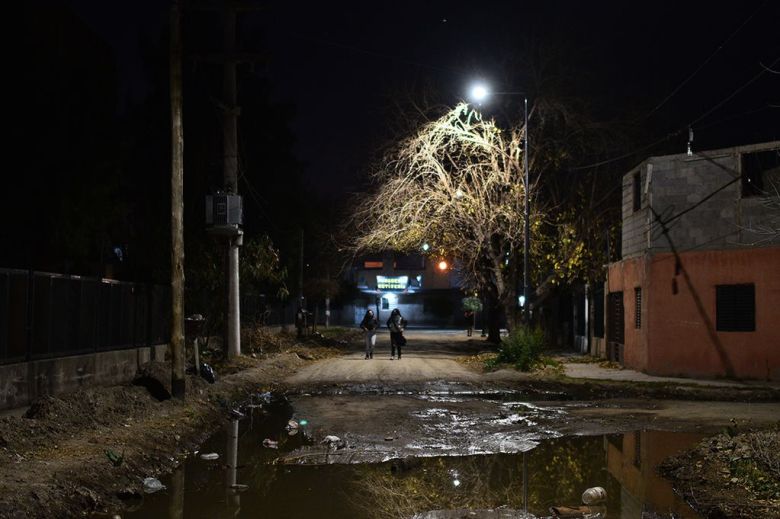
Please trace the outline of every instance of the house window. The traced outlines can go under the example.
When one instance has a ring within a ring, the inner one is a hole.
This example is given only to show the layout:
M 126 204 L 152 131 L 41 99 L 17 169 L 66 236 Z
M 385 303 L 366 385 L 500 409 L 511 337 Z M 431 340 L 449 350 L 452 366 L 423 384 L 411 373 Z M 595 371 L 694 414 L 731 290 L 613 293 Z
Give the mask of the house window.
M 741 171 L 742 193 L 742 197 L 764 196 L 774 181 L 780 180 L 780 150 L 771 150 L 759 152 L 747 153 L 741 155 Z
M 363 263 L 363 268 L 366 269 L 382 269 L 383 267 L 383 261 L 371 260 L 365 260 Z
M 633 177 L 633 212 L 640 210 L 641 206 L 641 176 L 639 172 L 636 172 Z
M 381 308 L 384 310 L 388 310 L 389 308 L 389 299 L 386 297 L 382 297 L 381 302 Z
M 641 321 L 642 291 L 641 287 L 635 287 L 635 326 L 636 330 L 641 328 Z
M 609 293 L 608 304 L 608 316 L 607 327 L 608 325 L 607 335 L 608 341 L 623 344 L 624 342 L 624 319 L 623 292 L 613 292 Z
M 755 284 L 740 284 L 738 285 L 716 285 L 716 331 L 743 332 L 755 331 Z

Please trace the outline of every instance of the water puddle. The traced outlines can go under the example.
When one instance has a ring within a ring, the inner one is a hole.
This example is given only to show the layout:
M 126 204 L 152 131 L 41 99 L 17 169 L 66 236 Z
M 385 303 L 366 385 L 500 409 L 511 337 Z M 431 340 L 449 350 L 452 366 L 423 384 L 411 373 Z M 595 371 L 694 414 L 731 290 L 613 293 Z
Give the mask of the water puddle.
M 549 435 L 531 441 L 519 434 L 514 438 L 510 430 L 534 428 L 533 420 L 561 411 L 514 400 L 500 402 L 504 430 L 494 431 L 489 444 L 506 444 L 506 452 L 483 454 L 477 436 L 469 437 L 478 428 L 472 417 L 451 411 L 438 396 L 427 401 L 432 407 L 420 409 L 416 418 L 431 424 L 423 436 L 430 445 L 450 445 L 445 436 L 465 435 L 472 446 L 471 454 L 442 452 L 438 455 L 400 456 L 381 463 L 334 463 L 330 464 L 278 463 L 280 457 L 293 455 L 311 444 L 305 424 L 294 436 L 285 427 L 294 411 L 285 401 L 276 402 L 270 415 L 257 408 L 246 409 L 247 417 L 232 421 L 203 445 L 199 453 L 218 453 L 218 460 L 207 461 L 194 454 L 172 475 L 162 480 L 167 489 L 146 496 L 140 509 L 122 515 L 127 518 L 167 517 L 186 518 L 243 517 L 304 518 L 428 518 L 463 517 L 467 510 L 483 510 L 472 517 L 524 517 L 524 505 L 535 517 L 548 517 L 552 506 L 580 506 L 583 490 L 598 485 L 607 491 L 606 518 L 698 518 L 674 493 L 670 485 L 656 474 L 656 466 L 665 458 L 690 446 L 702 437 L 698 434 L 641 431 L 615 435 L 560 437 Z M 265 438 L 279 443 L 272 448 L 262 446 Z

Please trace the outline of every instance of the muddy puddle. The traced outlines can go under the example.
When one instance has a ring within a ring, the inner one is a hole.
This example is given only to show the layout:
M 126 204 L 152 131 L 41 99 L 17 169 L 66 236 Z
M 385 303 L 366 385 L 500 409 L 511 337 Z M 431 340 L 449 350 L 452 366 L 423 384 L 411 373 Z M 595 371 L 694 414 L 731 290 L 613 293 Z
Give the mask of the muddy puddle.
M 477 444 L 472 450 L 437 453 L 437 449 L 421 448 L 425 455 L 407 455 L 415 452 L 415 443 L 447 443 L 447 435 L 466 437 L 469 444 L 478 439 L 479 419 L 468 413 L 468 399 L 444 395 L 433 395 L 417 401 L 420 405 L 410 418 L 421 422 L 420 435 L 395 456 L 393 448 L 385 451 L 381 462 L 345 461 L 340 454 L 363 449 L 371 442 L 352 441 L 348 436 L 323 447 L 321 432 L 285 400 L 266 402 L 264 407 L 243 408 L 244 418 L 231 420 L 223 429 L 212 437 L 173 474 L 161 481 L 167 488 L 147 496 L 134 510 L 123 514 L 126 518 L 165 518 L 267 517 L 272 518 L 531 517 L 519 512 L 525 508 L 535 517 L 550 517 L 550 506 L 580 506 L 583 490 L 599 485 L 607 491 L 606 512 L 596 518 L 690 518 L 699 517 L 673 493 L 671 486 L 655 472 L 661 460 L 692 445 L 701 438 L 701 434 L 648 431 L 592 436 L 561 436 L 546 432 L 538 423 L 553 420 L 560 409 L 539 407 L 523 401 L 504 400 L 496 435 L 504 434 L 513 442 L 506 452 L 490 452 Z M 333 458 L 314 463 L 306 455 L 311 449 L 324 449 Z M 292 436 L 285 427 L 291 417 L 302 424 Z M 512 437 L 511 430 L 533 430 L 538 434 Z M 218 454 L 217 460 L 202 459 L 201 454 Z M 469 510 L 483 510 L 475 515 L 467 515 Z

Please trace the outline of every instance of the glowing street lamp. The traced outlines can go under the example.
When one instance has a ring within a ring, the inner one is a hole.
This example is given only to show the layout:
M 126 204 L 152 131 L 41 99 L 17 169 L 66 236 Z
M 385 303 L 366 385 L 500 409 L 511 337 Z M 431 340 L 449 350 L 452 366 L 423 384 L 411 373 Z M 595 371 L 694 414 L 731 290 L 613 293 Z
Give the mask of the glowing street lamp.
M 430 249 L 430 247 L 428 243 L 423 243 L 422 246 L 422 250 L 426 252 Z
M 438 263 L 438 268 L 442 271 L 446 271 L 448 267 L 448 263 L 445 261 L 443 260 Z
M 528 123 L 528 103 L 527 96 L 522 92 L 493 92 L 492 94 L 514 95 L 518 94 L 524 96 L 524 145 L 523 160 L 525 189 L 524 204 L 524 250 L 523 273 L 523 291 L 521 304 L 526 323 L 528 319 L 528 306 L 525 302 L 529 302 L 528 267 L 528 255 L 530 248 L 530 227 L 529 223 L 530 219 L 528 198 L 529 178 L 528 155 L 529 140 Z M 486 100 L 491 93 L 488 88 L 484 83 L 475 83 L 471 90 L 470 96 L 471 100 L 479 104 Z
M 482 83 L 477 83 L 472 87 L 470 96 L 473 101 L 480 103 L 486 99 L 489 95 L 489 91 L 486 85 Z

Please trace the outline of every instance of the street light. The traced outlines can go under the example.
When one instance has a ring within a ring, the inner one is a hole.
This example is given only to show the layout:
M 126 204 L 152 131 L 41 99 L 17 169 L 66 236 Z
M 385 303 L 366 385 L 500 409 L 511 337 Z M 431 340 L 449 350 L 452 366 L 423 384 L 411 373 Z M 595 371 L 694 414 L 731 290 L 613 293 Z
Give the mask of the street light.
M 480 103 L 486 99 L 489 95 L 488 88 L 483 83 L 478 83 L 473 86 L 471 90 L 471 97 L 474 102 Z
M 524 202 L 524 250 L 523 273 L 523 290 L 522 301 L 523 315 L 526 322 L 528 322 L 529 295 L 528 274 L 528 256 L 530 248 L 530 218 L 528 197 L 529 181 L 528 152 L 529 143 L 528 120 L 528 99 L 524 92 L 492 92 L 492 94 L 501 95 L 524 95 L 524 145 L 523 160 L 525 191 Z M 481 103 L 489 97 L 491 93 L 487 86 L 483 83 L 477 83 L 472 87 L 470 97 L 473 102 Z

